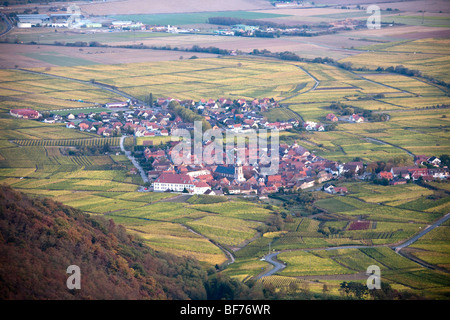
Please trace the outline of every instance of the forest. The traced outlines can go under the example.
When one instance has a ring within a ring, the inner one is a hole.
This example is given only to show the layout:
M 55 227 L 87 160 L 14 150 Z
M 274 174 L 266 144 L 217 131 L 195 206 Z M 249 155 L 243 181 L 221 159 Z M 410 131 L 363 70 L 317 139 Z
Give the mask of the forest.
M 153 299 L 157 300 L 174 299 L 207 299 L 207 293 L 204 285 L 208 276 L 196 260 L 153 251 L 144 245 L 140 239 L 129 234 L 122 225 L 117 225 L 111 220 L 90 217 L 81 211 L 45 198 L 31 198 L 8 187 L 0 186 L 0 300 L 21 299 L 31 300 L 52 299 Z M 65 282 L 69 276 L 66 272 L 68 265 L 78 265 L 81 271 L 81 290 L 68 289 Z

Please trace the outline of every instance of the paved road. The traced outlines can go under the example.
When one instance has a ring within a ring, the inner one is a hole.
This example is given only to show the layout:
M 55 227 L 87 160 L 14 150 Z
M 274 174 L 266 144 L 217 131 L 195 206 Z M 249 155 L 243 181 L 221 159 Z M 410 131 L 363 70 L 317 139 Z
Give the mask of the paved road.
M 409 155 L 413 157 L 415 157 L 415 155 L 410 151 L 404 148 L 397 145 L 395 145 L 391 143 L 370 137 L 363 137 L 367 140 L 373 141 L 381 144 L 393 146 L 394 147 L 404 151 Z
M 0 36 L 6 35 L 8 33 L 13 29 L 13 26 L 9 19 L 4 13 L 0 12 L 0 16 L 2 17 L 6 24 L 6 30 L 1 33 L 0 32 Z
M 397 246 L 391 247 L 395 252 L 400 253 L 400 250 L 410 245 L 426 234 L 446 221 L 450 218 L 450 212 L 432 224 L 428 226 L 423 230 L 419 233 L 408 240 L 404 242 Z M 274 259 L 282 252 L 278 251 L 264 256 L 263 260 L 266 261 L 275 267 L 270 270 L 258 276 L 257 275 L 257 279 L 272 275 L 280 271 L 286 267 L 284 264 Z M 352 249 L 370 248 L 379 247 L 384 247 L 389 245 L 366 246 L 358 245 L 352 245 L 350 246 L 342 246 L 336 247 L 320 248 L 300 249 L 297 251 L 327 250 Z M 404 257 L 409 259 L 409 257 L 405 256 Z M 285 250 L 288 251 L 294 251 L 292 250 Z M 418 261 L 412 260 L 416 262 Z
M 298 92 L 291 96 L 290 96 L 278 101 L 280 103 L 284 101 L 295 97 L 299 95 L 304 94 L 311 91 L 314 91 L 320 83 L 320 81 L 309 72 L 307 70 L 300 66 L 296 66 L 300 69 L 310 77 L 315 83 L 311 88 L 303 92 Z M 299 116 L 301 117 L 300 114 Z
M 401 244 L 397 246 L 392 248 L 393 249 L 398 253 L 400 250 L 410 245 L 429 232 L 449 219 L 450 219 L 450 213 L 449 213 L 444 216 L 431 225 L 427 226 L 425 229 L 415 236 Z
M 86 81 L 68 77 L 56 75 L 51 74 L 42 72 L 34 71 L 25 69 L 21 69 L 19 68 L 18 70 L 26 72 L 31 73 L 42 75 L 55 78 L 81 83 L 87 85 L 94 86 L 98 88 L 112 92 L 123 97 L 127 99 L 134 100 L 138 101 L 141 104 L 145 104 L 145 102 L 129 94 L 119 90 L 112 88 L 107 85 L 97 82 Z
M 263 260 L 268 262 L 274 266 L 272 269 L 258 276 L 257 279 L 268 276 L 272 275 L 284 269 L 286 266 L 282 263 L 276 260 L 274 260 L 280 252 L 275 252 L 270 254 L 269 254 L 264 257 Z
M 126 137 L 127 136 L 122 136 L 120 140 L 120 147 L 122 152 L 124 152 L 127 157 L 131 160 L 133 164 L 138 170 L 144 182 L 144 183 L 149 182 L 148 176 L 146 174 L 144 170 L 140 165 L 136 159 L 132 156 L 130 151 L 126 151 L 124 147 L 124 140 Z

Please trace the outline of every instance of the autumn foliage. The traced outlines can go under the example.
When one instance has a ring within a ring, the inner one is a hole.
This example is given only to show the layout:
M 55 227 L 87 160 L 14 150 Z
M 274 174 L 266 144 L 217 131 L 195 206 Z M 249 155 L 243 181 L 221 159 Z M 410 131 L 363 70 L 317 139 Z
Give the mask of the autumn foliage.
M 126 232 L 125 228 L 109 220 L 91 217 L 80 211 L 45 198 L 32 198 L 5 186 L 0 186 L 0 299 L 153 299 L 206 299 L 206 291 L 204 286 L 206 274 L 195 260 L 157 252 L 144 245 L 140 240 Z M 69 265 L 78 265 L 81 271 L 81 289 L 67 289 L 66 282 L 68 276 L 66 270 Z

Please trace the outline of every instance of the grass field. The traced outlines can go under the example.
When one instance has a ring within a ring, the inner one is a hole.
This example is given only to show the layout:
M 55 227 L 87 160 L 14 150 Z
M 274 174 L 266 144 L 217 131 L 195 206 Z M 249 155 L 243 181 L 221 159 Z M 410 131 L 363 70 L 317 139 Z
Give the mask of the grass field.
M 145 24 L 156 25 L 175 25 L 177 26 L 208 23 L 208 18 L 213 17 L 230 17 L 234 18 L 257 19 L 277 18 L 286 17 L 289 15 L 243 11 L 218 11 L 214 12 L 177 13 L 157 14 L 121 15 L 110 16 L 116 20 L 133 21 L 139 21 Z

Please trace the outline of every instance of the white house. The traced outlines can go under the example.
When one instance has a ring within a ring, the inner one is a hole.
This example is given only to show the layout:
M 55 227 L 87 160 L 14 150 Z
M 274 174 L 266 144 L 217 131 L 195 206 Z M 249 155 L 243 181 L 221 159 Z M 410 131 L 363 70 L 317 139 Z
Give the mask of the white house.
M 202 175 L 206 175 L 211 174 L 211 171 L 207 169 L 199 169 L 201 170 L 192 171 L 185 173 L 188 175 L 193 178 L 195 178 Z
M 190 192 L 193 192 L 195 187 L 193 179 L 189 176 L 184 174 L 162 173 L 153 183 L 153 187 L 155 192 L 163 192 L 168 190 L 178 192 L 183 192 L 185 189 Z
M 200 181 L 195 181 L 194 184 L 193 193 L 196 194 L 205 194 L 206 191 L 211 190 L 211 188 L 206 182 Z
M 356 114 L 351 114 L 353 115 L 350 115 L 348 120 L 351 122 L 361 123 L 364 122 L 364 118 L 363 117 Z

